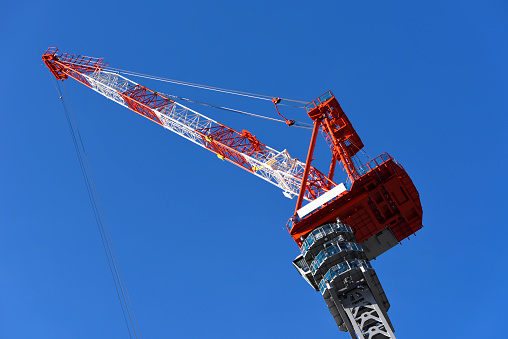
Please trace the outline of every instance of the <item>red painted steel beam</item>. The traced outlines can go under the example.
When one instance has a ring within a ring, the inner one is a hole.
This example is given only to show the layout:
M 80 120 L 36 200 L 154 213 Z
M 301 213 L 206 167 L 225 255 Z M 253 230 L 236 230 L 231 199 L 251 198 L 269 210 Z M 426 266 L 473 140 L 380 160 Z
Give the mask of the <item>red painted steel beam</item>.
M 307 105 L 306 109 L 309 116 L 313 121 L 320 119 L 321 125 L 325 139 L 329 143 L 334 157 L 330 166 L 330 172 L 329 177 L 333 177 L 331 171 L 335 169 L 334 160 L 338 159 L 352 182 L 357 178 L 352 177 L 356 169 L 352 160 L 352 156 L 359 152 L 362 147 L 363 149 L 363 144 L 359 136 L 354 129 L 347 116 L 336 99 L 330 91 L 329 91 Z
M 306 161 L 304 172 L 302 179 L 302 183 L 300 188 L 300 192 L 297 201 L 295 211 L 295 215 L 300 208 L 301 208 L 304 196 L 306 189 L 307 181 L 310 170 L 313 154 L 315 147 L 316 140 L 320 125 L 320 119 L 315 119 L 314 124 L 313 131 Z

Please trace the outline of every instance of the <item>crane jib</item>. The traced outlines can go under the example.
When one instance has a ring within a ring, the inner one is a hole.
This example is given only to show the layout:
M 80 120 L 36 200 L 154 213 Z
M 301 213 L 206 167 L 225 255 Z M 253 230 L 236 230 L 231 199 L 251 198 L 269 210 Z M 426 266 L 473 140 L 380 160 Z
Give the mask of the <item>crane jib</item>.
M 64 80 L 70 77 L 123 106 L 207 149 L 217 154 L 220 159 L 227 160 L 282 189 L 285 196 L 292 197 L 299 195 L 305 164 L 291 157 L 287 151 L 277 151 L 260 142 L 253 134 L 244 130 L 240 133 L 201 114 L 159 93 L 134 82 L 115 72 L 107 71 L 108 64 L 101 58 L 97 58 L 66 54 L 58 54 L 58 49 L 50 47 L 42 57 L 46 65 L 57 80 Z M 305 189 L 304 198 L 311 201 L 337 185 L 316 168 L 311 168 Z

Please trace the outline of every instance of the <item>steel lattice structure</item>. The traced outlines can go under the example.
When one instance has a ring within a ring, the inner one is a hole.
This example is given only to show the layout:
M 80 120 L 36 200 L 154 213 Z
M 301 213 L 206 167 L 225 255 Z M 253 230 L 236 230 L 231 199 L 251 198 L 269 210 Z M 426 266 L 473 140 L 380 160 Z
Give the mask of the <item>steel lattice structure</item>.
M 135 112 L 194 143 L 215 153 L 220 159 L 229 161 L 282 189 L 285 196 L 290 197 L 297 196 L 300 191 L 305 164 L 290 156 L 286 150 L 278 151 L 258 141 L 256 137 L 249 132 L 244 130 L 240 133 L 157 92 L 149 89 L 115 72 L 107 70 L 107 65 L 102 58 L 85 57 L 80 55 L 58 54 L 58 48 L 49 48 L 42 58 L 57 80 L 62 80 L 71 77 L 113 101 Z M 318 170 L 312 167 L 308 176 L 305 192 L 305 200 L 312 200 L 334 187 L 335 183 Z

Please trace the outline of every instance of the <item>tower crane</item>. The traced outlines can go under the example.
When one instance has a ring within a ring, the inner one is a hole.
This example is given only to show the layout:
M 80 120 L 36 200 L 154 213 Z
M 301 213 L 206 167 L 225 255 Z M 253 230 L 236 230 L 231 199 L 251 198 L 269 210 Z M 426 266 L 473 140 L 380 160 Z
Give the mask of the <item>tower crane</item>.
M 417 190 L 403 167 L 386 152 L 360 166 L 355 165 L 352 158 L 365 146 L 332 92 L 328 91 L 303 107 L 313 123 L 312 135 L 305 163 L 291 157 L 287 150 L 278 151 L 260 142 L 253 134 L 246 130 L 238 132 L 183 105 L 171 97 L 149 89 L 127 78 L 108 66 L 104 59 L 61 53 L 53 46 L 43 54 L 42 59 L 56 80 L 74 79 L 115 102 L 139 114 L 157 124 L 216 154 L 218 158 L 232 163 L 280 188 L 287 198 L 297 197 L 296 207 L 286 226 L 290 234 L 299 247 L 301 254 L 292 262 L 298 272 L 315 290 L 321 293 L 339 329 L 349 333 L 352 338 L 378 339 L 395 338 L 393 327 L 387 313 L 390 305 L 370 261 L 390 249 L 422 228 L 422 208 Z M 327 176 L 311 165 L 318 133 L 323 134 L 332 154 Z M 347 182 L 337 184 L 333 179 L 337 162 L 347 174 Z M 273 98 L 276 108 L 281 99 Z M 294 120 L 286 121 L 288 125 L 294 124 Z M 303 200 L 310 201 L 303 207 Z

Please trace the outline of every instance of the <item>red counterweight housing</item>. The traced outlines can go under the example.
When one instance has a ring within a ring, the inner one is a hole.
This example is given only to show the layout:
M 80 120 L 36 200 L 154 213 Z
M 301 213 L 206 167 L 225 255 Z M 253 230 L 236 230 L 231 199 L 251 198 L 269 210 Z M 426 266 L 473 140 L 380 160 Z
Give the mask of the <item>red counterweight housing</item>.
M 363 166 L 356 168 L 351 158 L 363 148 L 363 143 L 333 94 L 329 91 L 304 107 L 315 124 L 319 124 L 332 151 L 332 160 L 329 178 L 332 179 L 336 160 L 340 163 L 348 175 L 345 191 L 336 197 L 320 206 L 312 212 L 300 218 L 296 215 L 290 219 L 288 226 L 290 233 L 296 242 L 301 246 L 302 239 L 310 232 L 323 224 L 333 222 L 338 218 L 351 226 L 358 241 L 364 249 L 369 259 L 373 259 L 422 228 L 422 209 L 418 193 L 412 181 L 402 166 L 395 161 L 389 154 L 385 153 L 372 160 Z M 309 152 L 308 163 L 312 162 L 312 152 Z M 311 141 L 310 149 L 315 149 Z

